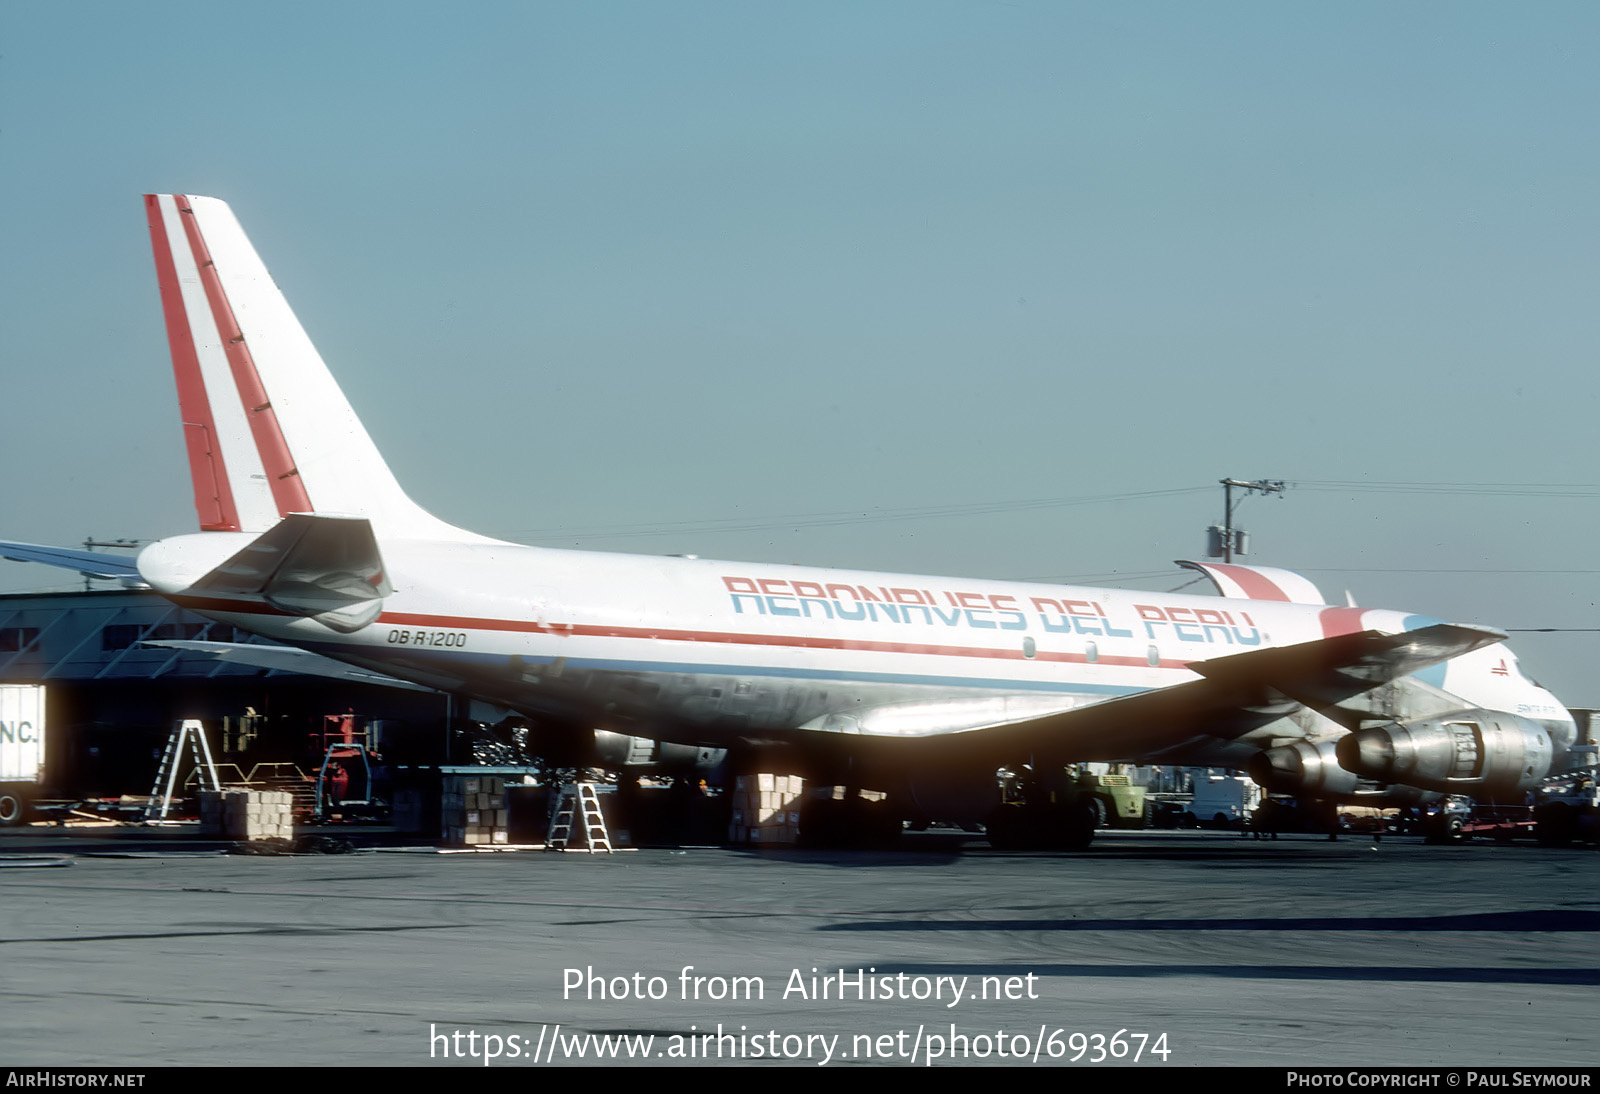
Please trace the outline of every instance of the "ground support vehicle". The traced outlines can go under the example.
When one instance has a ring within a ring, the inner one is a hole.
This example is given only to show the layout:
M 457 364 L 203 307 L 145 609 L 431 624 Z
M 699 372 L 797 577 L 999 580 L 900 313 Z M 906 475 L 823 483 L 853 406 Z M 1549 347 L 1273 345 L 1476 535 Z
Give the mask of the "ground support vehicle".
M 0 826 L 15 826 L 24 822 L 43 779 L 46 745 L 45 690 L 43 685 L 21 684 L 0 684 Z

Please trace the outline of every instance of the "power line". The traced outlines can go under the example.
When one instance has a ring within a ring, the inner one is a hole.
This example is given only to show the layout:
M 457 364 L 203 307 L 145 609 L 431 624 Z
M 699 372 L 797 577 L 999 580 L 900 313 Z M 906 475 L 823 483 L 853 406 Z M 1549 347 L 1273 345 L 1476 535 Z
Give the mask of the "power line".
M 1295 480 L 1292 485 L 1299 489 L 1328 492 L 1420 493 L 1456 495 L 1567 498 L 1600 497 L 1600 484 L 1452 482 L 1345 480 Z
M 576 538 L 627 538 L 694 533 L 728 533 L 788 528 L 816 527 L 972 516 L 1170 497 L 1201 492 L 1205 487 L 1186 487 L 1083 497 L 1051 498 L 894 508 L 854 510 L 754 518 L 720 518 L 667 522 L 638 523 L 582 529 L 539 529 L 508 533 L 510 539 Z
M 1082 497 L 1049 498 L 892 508 L 876 508 L 743 518 L 714 518 L 569 528 L 529 529 L 501 534 L 513 539 L 619 539 L 697 533 L 736 533 L 786 528 L 791 529 L 968 517 L 1054 508 L 1173 497 L 1201 492 L 1204 487 L 1185 487 Z M 1324 492 L 1337 492 L 1537 497 L 1542 498 L 1600 498 L 1600 484 L 1341 480 L 1293 480 L 1294 488 Z M 1342 572 L 1428 572 L 1399 570 L 1390 571 L 1349 569 Z M 1525 572 L 1523 571 L 1437 571 L 1442 572 Z M 1588 572 L 1584 571 L 1526 571 L 1531 572 Z

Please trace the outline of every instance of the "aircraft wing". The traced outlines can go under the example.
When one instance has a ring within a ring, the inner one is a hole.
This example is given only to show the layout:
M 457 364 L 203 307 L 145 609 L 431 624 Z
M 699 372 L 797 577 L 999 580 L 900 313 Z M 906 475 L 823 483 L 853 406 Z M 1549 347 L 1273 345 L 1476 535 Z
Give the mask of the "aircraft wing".
M 1411 673 L 1504 639 L 1500 632 L 1466 625 L 1440 624 L 1398 634 L 1365 631 L 1276 648 L 1257 650 L 1189 665 L 1202 679 L 1074 708 L 974 726 L 964 731 L 919 740 L 917 748 L 946 753 L 952 761 L 979 744 L 983 750 L 1058 755 L 1067 761 L 1140 759 L 1160 763 L 1164 754 L 1181 755 L 1189 746 L 1225 742 L 1284 718 L 1305 705 L 1344 723 L 1353 698 L 1397 682 Z M 908 737 L 855 737 L 864 752 L 877 752 L 889 759 Z
M 295 647 L 250 643 L 235 643 L 198 640 L 146 640 L 139 645 L 170 648 L 212 655 L 220 661 L 391 687 L 428 692 L 435 690 L 425 686 L 347 664 Z
M 149 586 L 141 579 L 133 558 L 85 550 L 16 542 L 0 541 L 0 557 L 14 561 L 33 562 L 68 569 L 86 576 L 115 580 L 131 588 L 145 588 Z
M 1418 702 L 1429 702 L 1435 707 L 1460 709 L 1461 700 L 1408 677 L 1413 673 L 1506 639 L 1506 634 L 1488 628 L 1458 624 L 1436 624 L 1402 633 L 1358 632 L 1288 647 L 1265 649 L 1237 656 L 1193 664 L 1189 667 L 1209 680 L 1246 686 L 1257 680 L 1351 729 L 1359 729 L 1362 718 L 1399 716 L 1402 697 L 1414 708 Z M 1423 713 L 1419 708 L 1403 712 L 1410 717 Z

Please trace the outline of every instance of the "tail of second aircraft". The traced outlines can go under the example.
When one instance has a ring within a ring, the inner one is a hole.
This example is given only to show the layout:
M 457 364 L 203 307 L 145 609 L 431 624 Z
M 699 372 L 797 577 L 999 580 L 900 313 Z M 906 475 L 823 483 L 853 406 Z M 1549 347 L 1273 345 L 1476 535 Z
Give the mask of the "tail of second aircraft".
M 404 494 L 226 204 L 213 198 L 147 194 L 145 199 L 173 362 L 200 527 L 208 531 L 262 532 L 293 512 L 368 517 L 378 537 L 479 539 L 428 514 Z

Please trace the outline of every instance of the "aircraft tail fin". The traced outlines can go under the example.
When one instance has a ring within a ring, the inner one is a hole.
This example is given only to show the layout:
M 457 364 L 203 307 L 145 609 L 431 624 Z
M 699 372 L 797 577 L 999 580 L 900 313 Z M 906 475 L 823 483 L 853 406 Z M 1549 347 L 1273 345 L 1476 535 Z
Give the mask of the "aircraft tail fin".
M 379 537 L 479 539 L 428 514 L 405 495 L 226 204 L 218 199 L 168 194 L 145 197 L 200 526 L 205 531 L 264 531 L 292 512 L 368 517 Z

